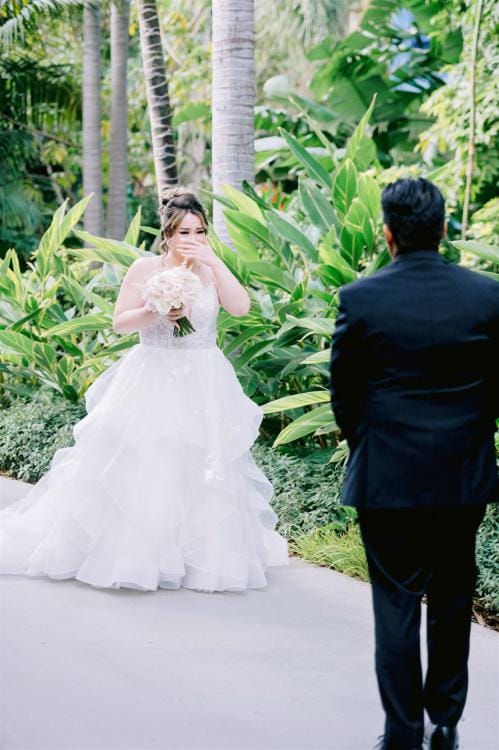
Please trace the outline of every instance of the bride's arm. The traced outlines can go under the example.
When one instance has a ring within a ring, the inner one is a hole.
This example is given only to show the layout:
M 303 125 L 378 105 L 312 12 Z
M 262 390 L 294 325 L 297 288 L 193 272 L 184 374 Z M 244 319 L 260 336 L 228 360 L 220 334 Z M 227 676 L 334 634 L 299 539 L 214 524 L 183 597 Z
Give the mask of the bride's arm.
M 221 305 L 231 314 L 238 317 L 246 315 L 249 311 L 251 306 L 251 298 L 246 290 L 234 275 L 218 256 L 214 256 L 211 266 L 212 271 L 216 281 L 217 292 Z
M 121 285 L 115 306 L 113 318 L 113 330 L 117 333 L 129 333 L 139 331 L 147 326 L 157 317 L 157 313 L 146 308 L 141 295 L 141 286 L 146 280 L 150 274 L 149 260 L 145 258 L 139 258 L 133 262 L 127 271 Z

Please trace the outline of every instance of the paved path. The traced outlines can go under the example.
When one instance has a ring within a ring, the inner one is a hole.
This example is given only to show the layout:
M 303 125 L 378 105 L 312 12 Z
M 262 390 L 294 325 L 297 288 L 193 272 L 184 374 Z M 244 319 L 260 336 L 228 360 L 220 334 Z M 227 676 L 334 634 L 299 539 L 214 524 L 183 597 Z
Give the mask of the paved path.
M 206 594 L 186 590 L 149 592 L 97 589 L 75 580 L 59 581 L 0 575 L 2 696 L 0 701 L 3 750 L 369 750 L 382 728 L 382 716 L 373 673 L 372 622 L 369 585 L 295 558 L 289 568 L 270 569 L 268 588 L 246 592 Z M 472 632 L 471 679 L 468 704 L 461 727 L 461 750 L 496 750 L 499 746 L 498 634 L 474 624 Z M 0 479 L 0 501 L 5 504 L 21 493 L 24 487 Z

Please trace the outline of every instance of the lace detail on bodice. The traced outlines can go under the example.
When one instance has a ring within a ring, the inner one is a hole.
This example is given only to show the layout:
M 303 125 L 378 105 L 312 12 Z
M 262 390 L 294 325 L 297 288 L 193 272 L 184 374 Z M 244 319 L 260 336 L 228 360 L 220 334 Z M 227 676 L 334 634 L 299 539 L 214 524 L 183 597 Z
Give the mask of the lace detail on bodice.
M 208 348 L 216 346 L 216 324 L 218 315 L 219 305 L 215 285 L 211 282 L 202 288 L 192 304 L 192 310 L 187 315 L 193 326 L 195 331 L 185 336 L 173 336 L 174 324 L 165 317 L 159 316 L 149 325 L 140 332 L 140 343 L 147 346 L 182 349 Z

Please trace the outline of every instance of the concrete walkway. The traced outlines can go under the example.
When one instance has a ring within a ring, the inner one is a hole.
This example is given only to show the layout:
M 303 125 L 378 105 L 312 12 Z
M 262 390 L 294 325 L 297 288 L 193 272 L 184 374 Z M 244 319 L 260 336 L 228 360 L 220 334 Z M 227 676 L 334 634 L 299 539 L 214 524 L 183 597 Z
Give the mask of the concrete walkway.
M 147 592 L 97 589 L 75 580 L 57 581 L 5 575 L 0 577 L 1 631 L 1 750 L 369 750 L 382 730 L 382 717 L 373 670 L 372 618 L 369 585 L 294 558 L 290 567 L 269 570 L 269 587 L 248 592 L 207 594 L 184 590 Z M 499 635 L 475 624 L 472 629 L 471 674 L 468 704 L 460 728 L 462 750 L 496 750 L 499 746 Z M 0 501 L 4 505 L 23 493 L 23 485 L 0 479 Z

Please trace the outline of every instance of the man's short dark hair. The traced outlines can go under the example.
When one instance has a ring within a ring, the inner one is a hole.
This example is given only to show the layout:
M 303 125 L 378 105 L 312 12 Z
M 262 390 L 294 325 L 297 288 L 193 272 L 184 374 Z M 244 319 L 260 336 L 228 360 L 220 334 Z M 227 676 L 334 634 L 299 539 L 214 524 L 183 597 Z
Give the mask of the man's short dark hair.
M 445 220 L 445 203 L 441 192 L 432 182 L 423 178 L 415 179 L 400 179 L 386 186 L 383 191 L 381 199 L 384 221 L 391 231 L 399 253 L 409 252 L 415 250 L 431 249 L 437 250 L 441 239 Z

